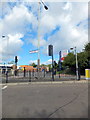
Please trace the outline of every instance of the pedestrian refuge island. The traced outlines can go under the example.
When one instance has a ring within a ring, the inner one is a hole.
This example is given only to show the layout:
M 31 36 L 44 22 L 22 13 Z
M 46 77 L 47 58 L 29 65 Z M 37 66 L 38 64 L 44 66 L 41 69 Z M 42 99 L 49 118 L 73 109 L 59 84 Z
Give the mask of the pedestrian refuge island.
M 90 69 L 85 69 L 85 76 L 86 80 L 90 80 Z

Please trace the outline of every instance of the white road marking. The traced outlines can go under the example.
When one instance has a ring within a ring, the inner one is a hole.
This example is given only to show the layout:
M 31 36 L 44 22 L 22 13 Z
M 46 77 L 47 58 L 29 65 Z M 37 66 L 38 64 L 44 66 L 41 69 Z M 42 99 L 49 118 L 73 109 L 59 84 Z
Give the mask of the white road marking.
M 7 86 L 5 86 L 1 89 L 3 90 L 7 88 Z

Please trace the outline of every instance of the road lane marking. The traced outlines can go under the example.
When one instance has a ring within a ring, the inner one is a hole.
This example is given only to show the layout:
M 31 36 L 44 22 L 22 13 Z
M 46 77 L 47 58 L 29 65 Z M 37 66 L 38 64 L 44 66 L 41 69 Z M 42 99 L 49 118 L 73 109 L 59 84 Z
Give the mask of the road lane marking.
M 7 86 L 5 86 L 1 89 L 3 90 L 7 88 Z

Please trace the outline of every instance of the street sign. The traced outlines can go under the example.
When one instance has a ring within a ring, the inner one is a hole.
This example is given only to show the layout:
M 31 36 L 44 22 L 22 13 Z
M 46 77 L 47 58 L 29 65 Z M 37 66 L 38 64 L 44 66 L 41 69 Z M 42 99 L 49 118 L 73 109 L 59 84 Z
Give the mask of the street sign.
M 31 54 L 32 53 L 37 53 L 39 51 L 37 50 L 33 50 L 28 52 Z

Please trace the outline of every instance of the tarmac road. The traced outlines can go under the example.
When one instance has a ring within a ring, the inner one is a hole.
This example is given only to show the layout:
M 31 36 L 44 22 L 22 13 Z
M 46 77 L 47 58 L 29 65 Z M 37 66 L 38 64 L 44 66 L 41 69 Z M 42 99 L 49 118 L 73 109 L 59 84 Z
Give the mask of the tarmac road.
M 88 118 L 88 83 L 81 83 L 83 82 L 77 83 L 79 82 L 73 83 L 69 83 L 63 83 L 49 84 L 51 83 L 43 84 L 34 84 L 30 83 L 26 84 L 10 84 L 12 85 L 7 84 L 7 87 L 3 86 L 2 93 L 2 117 L 5 118 Z

